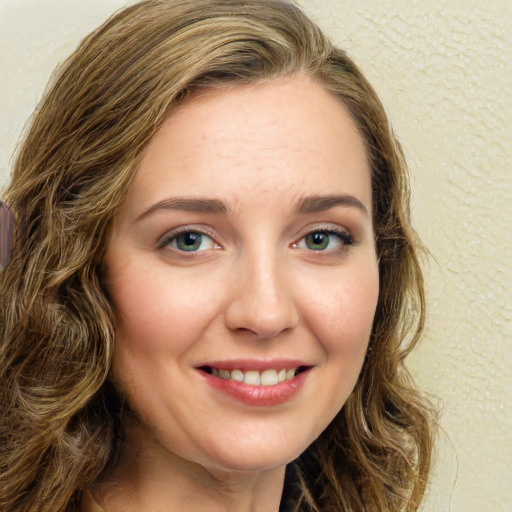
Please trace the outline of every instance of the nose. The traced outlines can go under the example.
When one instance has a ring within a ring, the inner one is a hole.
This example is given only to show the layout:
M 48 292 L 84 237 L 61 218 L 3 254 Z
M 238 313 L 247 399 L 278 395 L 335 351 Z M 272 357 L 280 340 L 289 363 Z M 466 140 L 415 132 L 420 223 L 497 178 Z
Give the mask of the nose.
M 260 339 L 271 339 L 286 331 L 293 329 L 298 323 L 299 315 L 293 295 L 289 276 L 284 267 L 283 262 L 279 263 L 278 258 L 273 255 L 260 255 L 240 261 L 232 276 L 232 292 L 225 316 L 228 329 L 235 331 L 244 331 L 252 333 Z

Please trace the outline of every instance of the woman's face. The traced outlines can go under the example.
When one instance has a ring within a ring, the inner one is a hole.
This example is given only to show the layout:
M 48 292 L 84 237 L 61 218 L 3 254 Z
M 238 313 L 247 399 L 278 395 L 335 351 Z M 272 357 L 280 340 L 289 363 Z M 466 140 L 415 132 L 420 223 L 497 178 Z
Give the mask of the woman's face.
M 213 470 L 259 470 L 278 467 L 297 457 L 326 427 L 342 407 L 356 383 L 364 359 L 378 296 L 378 269 L 372 229 L 370 173 L 361 136 L 341 103 L 306 77 L 290 77 L 261 85 L 233 87 L 200 93 L 171 114 L 149 144 L 126 201 L 116 220 L 113 241 L 106 254 L 107 282 L 118 316 L 118 338 L 113 364 L 114 380 L 137 414 L 144 435 L 157 440 L 161 450 Z

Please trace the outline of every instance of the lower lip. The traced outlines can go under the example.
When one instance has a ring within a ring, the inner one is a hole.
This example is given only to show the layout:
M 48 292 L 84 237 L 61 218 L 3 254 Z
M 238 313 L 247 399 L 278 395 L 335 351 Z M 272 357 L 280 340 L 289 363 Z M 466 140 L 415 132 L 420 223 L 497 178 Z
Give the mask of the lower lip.
M 247 405 L 265 407 L 275 406 L 283 404 L 290 400 L 300 389 L 304 383 L 308 375 L 310 370 L 305 370 L 292 379 L 271 386 L 253 385 L 247 384 L 230 379 L 225 379 L 219 378 L 205 372 L 201 372 L 207 382 L 211 387 L 224 393 Z

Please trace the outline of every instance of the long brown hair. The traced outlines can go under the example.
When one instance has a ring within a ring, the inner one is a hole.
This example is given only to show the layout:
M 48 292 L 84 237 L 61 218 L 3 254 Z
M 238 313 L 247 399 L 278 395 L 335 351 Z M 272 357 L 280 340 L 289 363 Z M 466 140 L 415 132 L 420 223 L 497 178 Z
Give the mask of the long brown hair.
M 123 10 L 86 38 L 54 77 L 16 158 L 11 181 L 3 197 L 16 215 L 15 251 L 10 265 L 0 275 L 0 450 L 1 511 L 53 512 L 73 509 L 79 504 L 81 491 L 91 485 L 114 459 L 122 441 L 121 416 L 124 407 L 109 379 L 110 362 L 115 343 L 114 313 L 102 283 L 102 262 L 109 240 L 113 220 L 126 195 L 144 149 L 169 112 L 183 99 L 201 88 L 261 82 L 302 72 L 334 94 L 349 110 L 363 137 L 372 171 L 374 225 L 380 272 L 380 295 L 367 357 L 354 392 L 328 428 L 287 470 L 282 510 L 309 511 L 416 511 L 424 493 L 431 462 L 433 417 L 430 407 L 414 387 L 402 361 L 417 342 L 424 322 L 424 292 L 415 236 L 409 224 L 407 168 L 378 97 L 353 62 L 325 36 L 294 4 L 281 0 L 146 0 Z

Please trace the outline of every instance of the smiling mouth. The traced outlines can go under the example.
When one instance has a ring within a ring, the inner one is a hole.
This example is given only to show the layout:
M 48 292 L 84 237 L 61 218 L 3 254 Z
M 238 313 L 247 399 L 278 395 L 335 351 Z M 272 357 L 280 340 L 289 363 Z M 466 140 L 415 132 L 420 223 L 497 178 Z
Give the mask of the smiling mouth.
M 273 386 L 280 383 L 292 380 L 301 373 L 311 368 L 308 366 L 301 366 L 294 368 L 289 368 L 257 370 L 247 369 L 246 370 L 236 369 L 231 370 L 215 368 L 210 366 L 203 366 L 198 369 L 208 374 L 221 379 L 239 382 L 254 386 Z

